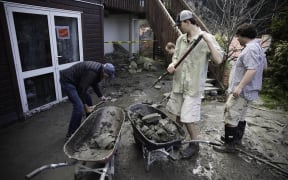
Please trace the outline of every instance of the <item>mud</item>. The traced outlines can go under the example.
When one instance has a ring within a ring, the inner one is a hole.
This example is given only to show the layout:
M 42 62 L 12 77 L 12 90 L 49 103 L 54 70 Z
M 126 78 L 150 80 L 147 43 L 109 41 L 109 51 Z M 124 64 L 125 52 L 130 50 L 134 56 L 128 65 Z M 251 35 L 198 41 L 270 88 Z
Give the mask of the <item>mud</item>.
M 231 154 L 223 154 L 215 152 L 211 146 L 206 144 L 200 144 L 200 152 L 198 156 L 187 160 L 180 160 L 172 161 L 166 158 L 155 161 L 151 166 L 148 173 L 145 169 L 145 161 L 141 150 L 135 145 L 132 127 L 127 118 L 123 125 L 121 138 L 117 152 L 115 154 L 115 179 L 118 180 L 164 180 L 177 179 L 181 180 L 192 179 L 206 180 L 211 179 L 216 180 L 241 179 L 250 180 L 261 179 L 266 180 L 275 179 L 280 180 L 288 179 L 285 175 L 269 165 L 260 162 L 251 157 L 241 153 Z M 0 151 L 1 158 L 0 165 L 1 179 L 9 179 L 18 180 L 23 179 L 26 174 L 39 167 L 46 164 L 64 162 L 69 162 L 72 160 L 67 157 L 63 151 L 63 147 L 65 140 L 65 136 L 72 107 L 69 102 L 63 102 L 46 111 L 36 114 L 25 121 L 0 130 L 0 140 L 1 144 Z M 288 113 L 280 110 L 273 110 L 264 108 L 261 104 L 254 104 L 249 109 L 247 115 L 247 127 L 244 136 L 242 149 L 251 154 L 273 163 L 288 172 L 288 147 L 287 142 L 288 130 L 287 125 Z M 124 67 L 117 67 L 117 71 L 116 78 L 110 82 L 103 83 L 103 91 L 106 96 L 111 96 L 113 100 L 101 106 L 111 105 L 120 107 L 127 110 L 131 104 L 143 102 L 148 102 L 154 104 L 161 101 L 164 97 L 163 94 L 169 92 L 171 88 L 171 77 L 168 77 L 159 83 L 161 87 L 157 89 L 150 87 L 157 78 L 164 72 L 164 68 L 162 64 L 157 65 L 159 72 L 145 71 L 131 75 L 127 71 Z M 218 100 L 222 98 L 212 97 L 207 97 L 208 100 L 203 100 L 202 105 L 201 120 L 198 124 L 200 131 L 200 139 L 218 142 L 223 131 L 223 115 L 224 103 Z M 75 167 L 71 166 L 46 171 L 33 178 L 36 180 L 66 180 L 74 178 L 74 171 Z M 91 173 L 86 173 L 82 179 L 94 179 L 99 176 Z M 162 106 L 158 107 L 173 120 L 176 118 L 164 110 L 166 101 L 164 101 Z M 93 99 L 95 104 L 100 101 L 94 94 Z M 175 150 L 175 156 L 177 157 L 177 150 Z M 92 163 L 91 166 L 97 166 Z
M 116 150 L 115 145 L 120 139 L 121 130 L 123 123 L 125 119 L 125 114 L 123 110 L 115 106 L 107 106 L 100 108 L 89 115 L 75 133 L 69 138 L 67 142 L 64 146 L 64 151 L 66 155 L 74 159 L 85 161 L 98 161 L 104 159 L 110 158 L 111 154 Z

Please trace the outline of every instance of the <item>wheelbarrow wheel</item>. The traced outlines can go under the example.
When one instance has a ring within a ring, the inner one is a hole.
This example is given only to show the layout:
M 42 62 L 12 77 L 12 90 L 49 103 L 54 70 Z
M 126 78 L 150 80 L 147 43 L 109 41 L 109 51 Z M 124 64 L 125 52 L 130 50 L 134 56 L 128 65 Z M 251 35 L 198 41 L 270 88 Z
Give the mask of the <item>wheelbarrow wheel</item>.
M 147 162 L 145 165 L 145 169 L 147 173 L 148 172 L 150 171 L 150 166 Z

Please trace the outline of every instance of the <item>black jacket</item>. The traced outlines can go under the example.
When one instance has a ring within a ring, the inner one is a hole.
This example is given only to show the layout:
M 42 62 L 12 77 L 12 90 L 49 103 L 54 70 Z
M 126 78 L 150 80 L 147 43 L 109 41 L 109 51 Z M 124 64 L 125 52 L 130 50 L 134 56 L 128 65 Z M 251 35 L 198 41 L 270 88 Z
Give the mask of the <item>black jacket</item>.
M 85 99 L 87 89 L 88 89 L 91 85 L 98 97 L 102 97 L 102 94 L 99 88 L 98 84 L 103 78 L 103 65 L 100 63 L 92 61 L 85 61 L 76 64 L 67 69 L 61 71 L 60 74 L 60 81 L 66 82 L 74 85 L 77 89 L 78 93 L 84 104 L 86 104 L 86 97 Z

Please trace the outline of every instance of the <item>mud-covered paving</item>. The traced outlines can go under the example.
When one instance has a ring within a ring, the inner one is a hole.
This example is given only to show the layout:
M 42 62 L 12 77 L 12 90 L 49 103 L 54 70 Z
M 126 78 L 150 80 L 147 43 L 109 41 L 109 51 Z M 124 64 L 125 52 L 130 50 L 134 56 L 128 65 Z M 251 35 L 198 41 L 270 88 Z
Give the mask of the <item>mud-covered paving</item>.
M 115 157 L 115 180 L 187 180 L 185 179 L 206 180 L 210 179 L 217 180 L 228 180 L 232 179 L 255 180 L 287 179 L 287 177 L 272 167 L 243 154 L 223 154 L 215 152 L 212 147 L 206 144 L 200 144 L 200 153 L 198 157 L 187 160 L 179 160 L 175 161 L 167 160 L 156 161 L 150 168 L 149 172 L 145 172 L 145 165 L 142 153 L 135 145 L 133 134 L 133 129 L 129 121 L 126 120 L 123 125 L 122 134 L 118 150 Z M 71 161 L 63 151 L 64 140 L 69 122 L 72 106 L 68 101 L 57 105 L 46 111 L 36 114 L 25 121 L 0 130 L 0 139 L 1 145 L 0 149 L 1 159 L 0 163 L 1 175 L 1 179 L 23 179 L 26 174 L 43 165 L 52 163 L 67 162 Z M 249 108 L 246 119 L 247 123 L 247 127 L 243 139 L 244 150 L 254 155 L 270 161 L 287 170 L 288 154 L 288 129 L 287 125 L 288 113 L 280 110 L 272 110 L 256 104 Z M 129 63 L 127 59 L 123 62 L 114 57 L 117 71 L 116 78 L 111 82 L 111 86 L 107 86 L 103 88 L 103 93 L 112 97 L 113 101 L 108 102 L 101 107 L 111 105 L 126 109 L 133 104 L 143 102 L 149 102 L 153 104 L 159 102 L 163 99 L 163 94 L 169 92 L 171 88 L 171 77 L 168 77 L 159 83 L 161 89 L 149 88 L 153 83 L 165 70 L 165 66 L 157 66 L 159 71 L 142 71 L 131 75 L 127 70 Z M 200 130 L 200 136 L 199 138 L 212 141 L 219 139 L 223 131 L 223 115 L 224 103 L 217 97 L 210 97 L 202 102 L 201 122 L 199 124 Z M 52 169 L 38 175 L 35 180 L 52 180 L 74 179 L 75 167 L 71 166 L 57 169 Z M 93 173 L 87 173 L 83 179 L 88 180 L 97 179 Z M 93 98 L 95 104 L 100 100 L 94 95 Z M 164 113 L 166 108 L 159 107 Z M 174 120 L 174 117 L 167 113 L 170 118 Z
M 149 172 L 145 172 L 145 163 L 141 152 L 136 148 L 132 132 L 132 128 L 130 122 L 126 121 L 122 135 L 121 144 L 116 161 L 116 175 L 117 179 L 189 179 L 273 179 L 287 179 L 287 176 L 269 165 L 260 162 L 249 156 L 240 153 L 232 154 L 223 154 L 215 152 L 210 145 L 200 144 L 200 152 L 199 156 L 193 159 L 172 161 L 157 161 L 151 168 Z M 270 110 L 258 104 L 253 104 L 249 109 L 247 116 L 247 126 L 243 140 L 243 150 L 253 155 L 274 163 L 288 173 L 288 164 L 287 125 L 288 113 L 280 110 Z M 125 108 L 136 102 L 142 102 L 154 104 L 162 100 L 164 94 L 170 91 L 172 82 L 170 76 L 160 82 L 161 89 L 150 88 L 154 81 L 166 70 L 164 66 L 162 71 L 156 72 L 142 72 L 130 75 L 123 70 L 118 72 L 116 81 L 112 82 L 111 87 L 107 87 L 107 94 L 110 90 L 112 96 L 118 92 L 122 95 L 113 97 L 118 99 L 113 103 Z M 203 100 L 202 104 L 201 121 L 197 124 L 200 128 L 200 135 L 199 139 L 213 141 L 219 141 L 220 136 L 223 132 L 223 112 L 224 106 L 223 97 L 210 96 Z M 176 118 L 166 111 L 165 102 L 159 108 L 168 115 L 172 120 Z

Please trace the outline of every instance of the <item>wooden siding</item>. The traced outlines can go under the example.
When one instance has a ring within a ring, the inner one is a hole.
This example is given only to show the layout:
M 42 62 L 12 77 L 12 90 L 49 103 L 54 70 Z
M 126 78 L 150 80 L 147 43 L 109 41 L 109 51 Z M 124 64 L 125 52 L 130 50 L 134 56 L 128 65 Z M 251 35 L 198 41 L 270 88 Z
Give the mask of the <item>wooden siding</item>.
M 0 61 L 0 116 L 0 128 L 7 125 L 22 118 L 22 111 L 20 102 L 20 98 L 18 93 L 18 89 L 16 77 L 16 73 L 14 69 L 14 62 L 13 62 L 11 49 L 6 47 L 11 45 L 8 36 L 8 29 L 3 25 L 7 24 L 6 21 L 4 8 L 2 4 L 0 4 Z
M 105 6 L 105 8 L 108 8 L 120 10 L 130 12 L 139 13 L 144 11 L 144 7 L 143 7 L 145 0 L 103 0 L 103 2 Z
M 81 16 L 82 22 L 82 30 L 83 50 L 84 60 L 93 58 L 97 59 L 102 60 L 104 56 L 104 48 L 103 41 L 104 43 L 103 30 L 103 7 L 96 5 L 101 3 L 101 0 L 85 0 L 85 2 L 80 2 L 72 0 L 44 0 L 40 1 L 32 0 L 7 0 L 10 2 L 33 5 L 38 6 L 53 8 L 68 10 L 77 11 L 82 12 Z M 91 2 L 92 4 L 88 3 Z
M 10 2 L 39 6 L 44 7 L 53 8 L 76 11 L 83 12 L 81 13 L 82 25 L 82 30 L 83 50 L 84 60 L 92 60 L 103 61 L 104 53 L 104 47 L 103 40 L 104 42 L 103 23 L 103 6 L 95 5 L 101 3 L 101 0 L 90 0 L 91 3 L 79 2 L 72 0 L 7 0 Z M 23 118 L 23 114 L 17 82 L 16 74 L 8 30 L 3 2 L 0 2 L 0 49 L 0 73 L 1 71 L 0 80 L 0 127 Z M 89 0 L 85 1 L 89 2 Z
M 158 47 L 158 46 L 163 50 L 164 50 L 167 43 L 171 42 L 175 43 L 177 38 L 182 33 L 175 27 L 173 27 L 174 23 L 174 21 L 161 2 L 157 0 L 147 0 L 145 3 L 145 9 L 146 17 L 154 32 L 156 40 L 155 46 Z M 166 53 L 166 56 L 168 63 L 171 61 L 171 57 Z
M 146 0 L 145 5 L 145 10 L 146 16 L 150 24 L 151 25 L 159 46 L 164 49 L 166 44 L 170 41 L 175 43 L 176 40 L 179 34 L 179 31 L 177 35 L 176 29 L 172 25 L 174 24 L 174 20 L 177 14 L 183 10 L 187 9 L 193 11 L 184 0 Z M 216 66 L 209 63 L 209 73 L 212 77 L 216 79 L 219 86 L 223 89 L 225 88 L 222 82 L 223 70 L 224 65 Z M 205 25 L 195 13 L 194 18 L 201 29 L 205 31 L 209 32 L 208 28 Z M 171 62 L 171 57 L 166 54 L 167 59 L 169 64 L 170 60 Z M 161 26 L 159 26 L 159 22 L 161 22 Z M 171 17 L 173 18 L 171 21 Z

